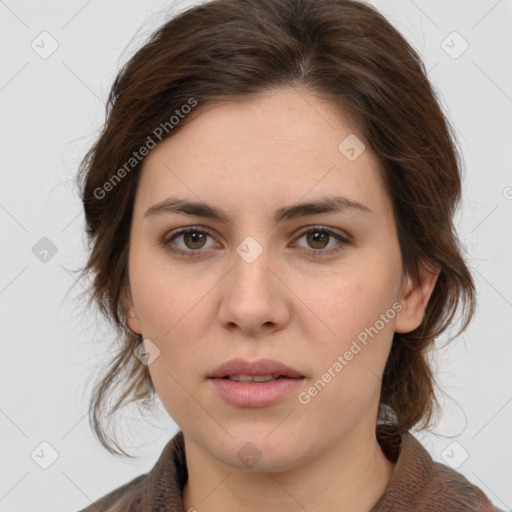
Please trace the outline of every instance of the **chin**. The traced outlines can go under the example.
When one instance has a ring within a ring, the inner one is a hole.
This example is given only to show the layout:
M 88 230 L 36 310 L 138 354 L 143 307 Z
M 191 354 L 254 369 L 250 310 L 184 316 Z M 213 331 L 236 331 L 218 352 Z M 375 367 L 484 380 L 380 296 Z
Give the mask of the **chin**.
M 226 444 L 223 451 L 217 454 L 219 458 L 232 468 L 239 471 L 256 472 L 276 472 L 288 470 L 295 467 L 307 448 L 304 444 L 304 437 L 298 433 L 294 434 L 285 428 L 274 425 L 270 428 L 266 427 L 245 426 L 247 428 L 229 429 L 233 437 L 226 440 Z M 213 453 L 218 452 L 218 448 L 214 448 Z

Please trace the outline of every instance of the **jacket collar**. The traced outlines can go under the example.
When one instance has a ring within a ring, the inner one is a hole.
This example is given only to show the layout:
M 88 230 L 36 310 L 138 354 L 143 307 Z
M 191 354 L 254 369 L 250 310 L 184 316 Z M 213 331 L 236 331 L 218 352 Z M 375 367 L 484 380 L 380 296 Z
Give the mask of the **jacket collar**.
M 409 431 L 399 431 L 388 425 L 378 423 L 376 432 L 378 441 L 385 455 L 396 464 L 385 492 L 370 512 L 403 512 L 435 510 L 497 511 L 481 490 L 467 481 L 464 476 L 444 465 L 434 461 L 422 444 Z M 183 512 L 182 492 L 188 478 L 186 462 L 183 431 L 179 431 L 167 444 L 152 470 L 147 474 L 141 500 L 142 510 L 156 512 Z

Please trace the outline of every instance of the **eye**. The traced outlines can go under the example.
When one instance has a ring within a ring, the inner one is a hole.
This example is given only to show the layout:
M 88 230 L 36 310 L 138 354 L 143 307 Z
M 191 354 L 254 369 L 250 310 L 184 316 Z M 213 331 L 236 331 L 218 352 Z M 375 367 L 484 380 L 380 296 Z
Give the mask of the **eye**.
M 315 226 L 302 232 L 297 240 L 305 237 L 307 245 L 313 248 L 307 250 L 308 253 L 316 256 L 319 255 L 328 255 L 339 252 L 347 245 L 350 244 L 349 237 L 341 234 L 331 229 L 321 226 Z M 337 240 L 339 242 L 332 245 L 330 249 L 325 249 L 330 243 Z
M 207 237 L 212 237 L 208 231 L 194 227 L 187 227 L 173 233 L 171 237 L 166 237 L 163 242 L 163 246 L 172 252 L 188 257 L 194 257 L 199 250 L 207 247 L 206 245 Z M 179 246 L 174 242 L 176 239 L 180 239 L 184 242 L 184 247 Z
M 305 239 L 310 248 L 306 248 L 306 253 L 316 256 L 325 256 L 340 252 L 347 245 L 351 243 L 350 238 L 339 233 L 329 228 L 321 226 L 313 226 L 302 232 L 296 240 Z M 193 226 L 180 229 L 176 232 L 172 232 L 170 236 L 166 236 L 162 242 L 162 245 L 171 252 L 186 257 L 195 257 L 200 255 L 202 249 L 209 248 L 207 244 L 208 238 L 213 238 L 209 231 L 196 227 Z M 180 246 L 174 241 L 181 240 L 184 245 Z M 214 242 L 210 247 L 219 246 L 218 242 Z M 332 247 L 332 241 L 339 242 Z M 330 243 L 332 248 L 326 249 Z

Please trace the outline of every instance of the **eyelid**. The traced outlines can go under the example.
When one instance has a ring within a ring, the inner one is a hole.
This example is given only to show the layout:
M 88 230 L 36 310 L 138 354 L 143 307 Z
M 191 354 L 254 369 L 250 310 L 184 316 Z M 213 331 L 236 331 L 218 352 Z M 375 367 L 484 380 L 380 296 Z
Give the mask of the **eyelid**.
M 339 243 L 333 248 L 324 250 L 322 249 L 314 249 L 302 248 L 308 255 L 319 256 L 326 256 L 338 253 L 342 251 L 346 245 L 353 244 L 353 238 L 347 232 L 321 225 L 309 225 L 303 227 L 293 235 L 295 241 L 304 235 L 314 231 L 327 233 L 329 236 L 337 239 Z M 186 250 L 176 247 L 171 248 L 171 244 L 172 240 L 190 232 L 204 234 L 215 239 L 211 229 L 203 226 L 194 225 L 177 229 L 165 234 L 162 240 L 161 245 L 169 250 L 170 252 L 182 255 L 182 256 L 191 258 L 200 256 L 206 249 L 191 250 L 193 249 Z M 344 247 L 338 248 L 339 244 Z
M 295 235 L 294 240 L 296 241 L 306 234 L 313 232 L 318 232 L 327 233 L 331 238 L 335 238 L 338 242 L 335 246 L 329 249 L 310 249 L 302 247 L 303 252 L 310 256 L 318 258 L 333 256 L 336 256 L 346 249 L 346 246 L 353 245 L 353 238 L 348 233 L 336 229 L 321 225 L 311 225 L 303 228 Z
M 304 234 L 315 230 L 328 233 L 339 237 L 348 243 L 353 240 L 351 235 L 344 231 L 326 226 L 316 224 L 318 225 L 312 225 L 306 226 L 298 231 L 295 236 L 301 236 Z
M 199 226 L 188 226 L 174 230 L 172 230 L 164 235 L 161 243 L 164 248 L 171 245 L 172 240 L 190 232 L 204 234 L 208 236 L 213 239 L 215 238 L 210 229 L 205 227 Z M 197 251 L 189 250 L 186 251 L 179 248 L 169 250 L 180 253 L 198 253 L 202 250 L 195 250 Z

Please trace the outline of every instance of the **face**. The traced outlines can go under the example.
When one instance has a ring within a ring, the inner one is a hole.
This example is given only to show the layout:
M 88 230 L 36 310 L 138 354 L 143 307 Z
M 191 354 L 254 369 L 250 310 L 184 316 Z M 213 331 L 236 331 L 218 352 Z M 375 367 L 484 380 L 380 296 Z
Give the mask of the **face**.
M 404 277 L 392 206 L 379 173 L 378 163 L 356 125 L 334 104 L 308 92 L 282 89 L 240 101 L 213 104 L 196 113 L 176 134 L 160 143 L 145 160 L 136 195 L 130 237 L 129 266 L 129 327 L 144 338 L 150 357 L 149 371 L 160 401 L 185 435 L 186 443 L 232 467 L 249 468 L 243 454 L 259 456 L 258 470 L 282 470 L 303 463 L 342 444 L 363 442 L 375 432 L 382 375 L 394 333 L 412 330 L 421 320 L 425 303 Z M 212 371 L 232 358 L 253 362 L 267 358 L 294 369 L 301 376 L 263 383 L 208 378 Z M 169 199 L 182 201 L 181 208 L 173 206 L 150 208 Z M 206 203 L 211 209 L 184 207 L 185 202 Z M 297 208 L 304 203 L 322 203 L 323 207 Z M 333 200 L 327 209 L 325 199 Z

